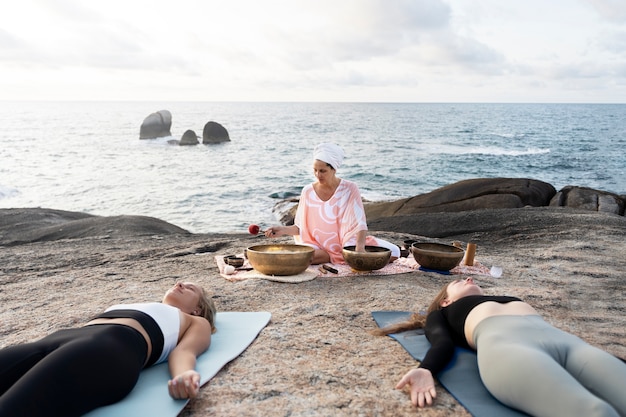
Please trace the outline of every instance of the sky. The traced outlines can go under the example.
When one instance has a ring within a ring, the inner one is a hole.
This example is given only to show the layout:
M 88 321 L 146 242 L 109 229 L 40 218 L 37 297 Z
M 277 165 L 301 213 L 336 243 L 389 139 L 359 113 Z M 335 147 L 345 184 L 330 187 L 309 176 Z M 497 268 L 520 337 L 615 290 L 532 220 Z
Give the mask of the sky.
M 176 0 L 119 0 L 95 1 L 73 0 L 21 0 L 4 6 L 0 18 L 0 100 L 57 100 L 367 102 L 445 102 L 626 103 L 626 0 Z

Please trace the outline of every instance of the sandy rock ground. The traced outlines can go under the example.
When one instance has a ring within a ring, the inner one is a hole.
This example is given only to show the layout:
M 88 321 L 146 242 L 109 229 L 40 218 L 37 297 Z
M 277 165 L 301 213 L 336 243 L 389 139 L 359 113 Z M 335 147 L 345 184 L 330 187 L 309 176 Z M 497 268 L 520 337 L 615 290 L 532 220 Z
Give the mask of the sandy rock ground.
M 220 277 L 213 256 L 241 252 L 246 247 L 266 239 L 247 235 L 127 234 L 112 222 L 81 237 L 0 246 L 0 347 L 38 338 L 56 329 L 79 325 L 114 302 L 158 301 L 166 290 L 178 280 L 196 281 L 210 290 L 220 311 L 268 311 L 272 313 L 271 322 L 244 353 L 220 371 L 182 413 L 183 416 L 411 416 L 416 414 L 405 392 L 393 389 L 401 375 L 416 364 L 398 343 L 387 337 L 374 337 L 367 332 L 376 326 L 370 313 L 375 310 L 423 310 L 439 289 L 455 277 L 416 271 L 392 276 L 335 277 L 329 274 L 311 281 L 292 285 L 256 279 L 232 283 Z M 520 296 L 539 310 L 546 320 L 622 358 L 626 358 L 626 219 L 611 214 L 558 212 L 558 224 L 551 209 L 476 213 L 463 230 L 453 229 L 439 240 L 448 243 L 454 239 L 478 242 L 477 260 L 486 266 L 497 265 L 504 269 L 501 278 L 479 276 L 477 280 L 490 293 Z M 440 386 L 436 405 L 418 413 L 422 416 L 469 416 L 465 409 Z M 407 238 L 423 239 L 424 237 L 410 233 L 410 219 L 388 224 L 387 231 L 373 231 L 373 234 L 401 244 Z M 0 222 L 6 236 L 20 231 L 9 224 Z M 452 225 L 460 219 L 441 217 L 429 220 Z M 377 223 L 378 230 L 385 230 L 385 223 Z M 416 215 L 413 224 L 424 220 Z

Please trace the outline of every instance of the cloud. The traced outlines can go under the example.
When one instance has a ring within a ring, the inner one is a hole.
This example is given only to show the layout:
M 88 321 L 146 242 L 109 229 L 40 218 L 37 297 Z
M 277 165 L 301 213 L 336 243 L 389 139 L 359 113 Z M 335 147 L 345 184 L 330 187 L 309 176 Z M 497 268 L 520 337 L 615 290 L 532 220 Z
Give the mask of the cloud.
M 277 58 L 298 70 L 309 68 L 325 67 L 339 62 L 368 60 L 383 56 L 395 56 L 398 52 L 419 42 L 422 35 L 434 30 L 446 29 L 448 25 L 450 10 L 446 4 L 438 0 L 430 0 L 418 2 L 406 0 L 387 2 L 380 0 L 361 1 L 357 0 L 345 1 L 306 1 L 297 3 L 299 7 L 298 14 L 291 17 L 300 23 L 295 31 L 293 23 L 282 25 L 278 23 L 267 34 L 270 43 L 282 47 L 275 52 Z
M 613 22 L 618 23 L 626 22 L 626 3 L 622 0 L 587 0 L 588 3 L 592 5 L 595 9 L 605 20 Z
M 529 86 L 523 94 L 541 93 L 548 86 L 558 87 L 561 79 L 597 80 L 597 84 L 623 85 L 625 29 L 621 23 L 625 7 L 622 0 L 586 0 L 572 4 L 569 0 L 510 2 L 495 0 L 326 0 L 230 0 L 226 2 L 183 0 L 173 3 L 160 0 L 109 0 L 105 2 L 22 0 L 0 16 L 0 78 L 0 91 L 56 95 L 100 97 L 103 92 L 107 98 L 118 96 L 148 98 L 171 94 L 177 98 L 238 99 L 340 99 L 385 100 L 439 97 L 445 88 L 447 97 L 469 97 L 478 90 L 481 99 L 497 81 L 505 93 L 507 83 Z

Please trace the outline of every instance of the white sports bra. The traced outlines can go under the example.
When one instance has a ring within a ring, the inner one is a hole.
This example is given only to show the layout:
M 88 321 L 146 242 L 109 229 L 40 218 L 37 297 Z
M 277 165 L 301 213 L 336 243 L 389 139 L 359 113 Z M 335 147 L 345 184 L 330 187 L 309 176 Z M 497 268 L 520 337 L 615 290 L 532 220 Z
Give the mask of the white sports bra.
M 170 353 L 177 346 L 180 329 L 180 309 L 163 303 L 136 303 L 134 304 L 119 304 L 111 306 L 105 310 L 107 312 L 115 310 L 134 310 L 142 312 L 150 316 L 158 325 L 163 335 L 164 342 L 161 354 L 155 363 L 160 363 L 166 361 Z

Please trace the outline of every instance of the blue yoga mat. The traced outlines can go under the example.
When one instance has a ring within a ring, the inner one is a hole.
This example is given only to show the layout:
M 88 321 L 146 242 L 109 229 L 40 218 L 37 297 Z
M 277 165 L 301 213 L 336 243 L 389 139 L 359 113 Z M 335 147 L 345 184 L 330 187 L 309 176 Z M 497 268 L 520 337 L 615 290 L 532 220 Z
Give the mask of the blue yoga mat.
M 457 347 L 454 356 L 447 367 L 438 374 L 437 378 L 456 400 L 464 406 L 473 417 L 529 417 L 525 413 L 513 409 L 501 403 L 489 393 L 480 379 L 475 351 Z M 423 330 L 419 329 L 389 335 L 401 344 L 404 349 L 416 360 L 421 361 L 431 346 L 424 334 Z M 404 311 L 374 311 L 372 315 L 378 326 L 383 327 L 408 319 L 412 313 Z
M 260 332 L 267 324 L 272 316 L 269 312 L 217 312 L 215 324 L 218 330 L 213 336 L 209 350 L 198 357 L 196 368 L 201 375 L 201 386 L 209 381 L 223 366 L 237 357 L 251 344 Z M 175 400 L 170 397 L 168 392 L 167 383 L 170 377 L 167 363 L 162 363 L 142 371 L 138 383 L 130 394 L 120 402 L 94 410 L 83 417 L 175 417 L 181 412 L 189 400 Z

